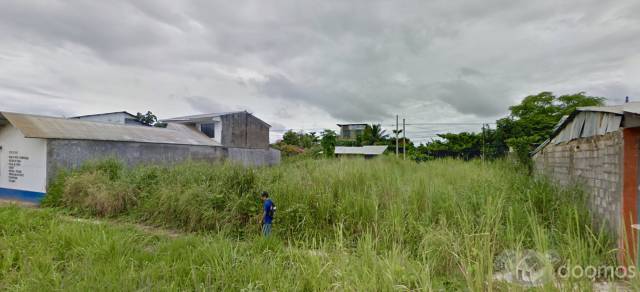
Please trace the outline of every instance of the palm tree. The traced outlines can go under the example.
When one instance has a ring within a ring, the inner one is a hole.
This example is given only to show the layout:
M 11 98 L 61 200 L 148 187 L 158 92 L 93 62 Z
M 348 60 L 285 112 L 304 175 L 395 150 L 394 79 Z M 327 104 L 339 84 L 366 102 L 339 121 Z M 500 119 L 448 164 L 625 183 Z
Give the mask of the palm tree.
M 383 130 L 380 124 L 374 124 L 370 125 L 366 125 L 364 132 L 361 137 L 361 141 L 366 145 L 372 145 L 378 142 L 386 140 L 388 136 L 385 130 Z
M 387 139 L 388 135 L 387 135 L 385 130 L 383 129 L 382 128 L 380 124 L 374 124 L 372 125 L 371 126 L 371 137 L 374 142 L 377 141 L 379 141 Z

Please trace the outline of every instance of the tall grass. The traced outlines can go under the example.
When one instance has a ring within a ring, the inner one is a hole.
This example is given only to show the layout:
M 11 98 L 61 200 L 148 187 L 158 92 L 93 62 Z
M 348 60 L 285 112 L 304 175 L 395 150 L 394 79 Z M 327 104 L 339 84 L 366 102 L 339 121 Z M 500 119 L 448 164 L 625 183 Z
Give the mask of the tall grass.
M 5 265 L 21 267 L 5 275 L 8 285 L 25 285 L 25 280 L 34 278 L 21 272 L 35 264 L 29 253 L 36 253 L 44 262 L 57 263 L 41 277 L 57 275 L 62 278 L 45 282 L 55 288 L 69 281 L 63 276 L 84 265 L 86 279 L 73 287 L 82 288 L 120 277 L 126 270 L 131 272 L 113 283 L 126 290 L 155 287 L 183 289 L 209 288 L 287 290 L 337 290 L 454 289 L 490 290 L 502 287 L 493 278 L 495 258 L 505 250 L 533 249 L 540 252 L 556 251 L 563 261 L 585 265 L 613 265 L 615 257 L 612 241 L 604 232 L 592 230 L 583 195 L 579 190 L 558 188 L 547 181 L 533 178 L 504 162 L 487 163 L 440 160 L 420 164 L 390 159 L 368 160 L 305 160 L 270 168 L 249 169 L 230 164 L 216 165 L 188 163 L 173 167 L 144 166 L 128 170 L 115 160 L 90 164 L 57 180 L 45 203 L 78 214 L 111 217 L 198 232 L 194 235 L 175 241 L 139 235 L 132 231 L 102 227 L 95 229 L 52 221 L 50 211 L 28 223 L 12 218 L 18 210 L 0 210 L 0 216 L 26 228 L 4 227 L 2 244 L 8 245 L 17 253 L 2 254 Z M 266 241 L 260 238 L 257 225 L 260 215 L 258 195 L 262 190 L 269 191 L 278 208 L 274 225 L 274 237 Z M 73 255 L 78 248 L 87 249 L 83 255 Z M 16 251 L 23 244 L 28 247 L 24 252 Z M 101 279 L 97 272 L 111 273 Z M 98 256 L 109 246 L 108 255 Z

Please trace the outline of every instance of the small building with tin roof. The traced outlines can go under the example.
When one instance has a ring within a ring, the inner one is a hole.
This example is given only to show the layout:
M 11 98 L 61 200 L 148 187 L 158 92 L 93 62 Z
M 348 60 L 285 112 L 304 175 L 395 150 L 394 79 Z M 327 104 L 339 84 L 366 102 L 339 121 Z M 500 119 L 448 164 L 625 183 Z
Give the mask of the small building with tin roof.
M 335 146 L 335 155 L 339 157 L 364 157 L 365 159 L 369 159 L 383 154 L 389 146 L 383 145 L 373 145 L 369 146 L 352 147 L 342 146 Z

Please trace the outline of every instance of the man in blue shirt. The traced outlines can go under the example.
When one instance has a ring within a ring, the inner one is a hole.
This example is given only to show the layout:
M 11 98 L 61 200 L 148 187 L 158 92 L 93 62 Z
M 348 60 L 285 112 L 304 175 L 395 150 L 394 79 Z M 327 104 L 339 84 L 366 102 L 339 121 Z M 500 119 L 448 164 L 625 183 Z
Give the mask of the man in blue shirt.
M 271 231 L 272 222 L 275 209 L 275 204 L 269 199 L 269 195 L 266 191 L 261 193 L 261 199 L 263 202 L 263 211 L 262 228 L 262 232 L 265 237 L 267 237 L 270 235 Z

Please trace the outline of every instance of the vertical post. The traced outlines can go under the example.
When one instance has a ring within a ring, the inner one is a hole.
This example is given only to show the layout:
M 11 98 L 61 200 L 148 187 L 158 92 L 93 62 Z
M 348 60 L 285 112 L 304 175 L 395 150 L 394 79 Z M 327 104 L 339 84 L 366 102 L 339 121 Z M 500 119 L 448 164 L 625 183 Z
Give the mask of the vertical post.
M 398 137 L 399 127 L 399 118 L 397 114 L 396 117 L 396 129 L 395 133 L 396 149 L 396 157 L 398 157 L 399 153 Z
M 623 128 L 623 158 L 622 199 L 621 212 L 623 227 L 622 233 L 619 239 L 619 251 L 618 258 L 620 263 L 627 266 L 635 265 L 638 253 L 638 231 L 633 226 L 638 223 L 638 187 L 639 161 L 640 155 L 639 151 L 640 145 L 640 129 L 636 128 Z
M 482 150 L 481 157 L 482 162 L 484 165 L 485 157 L 485 125 L 483 122 L 482 129 L 482 145 L 481 152 Z
M 403 127 L 402 131 L 403 135 L 403 160 L 406 160 L 406 139 L 405 122 L 405 118 L 403 118 Z

